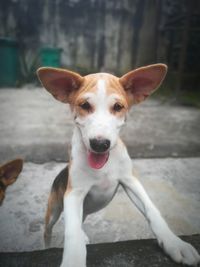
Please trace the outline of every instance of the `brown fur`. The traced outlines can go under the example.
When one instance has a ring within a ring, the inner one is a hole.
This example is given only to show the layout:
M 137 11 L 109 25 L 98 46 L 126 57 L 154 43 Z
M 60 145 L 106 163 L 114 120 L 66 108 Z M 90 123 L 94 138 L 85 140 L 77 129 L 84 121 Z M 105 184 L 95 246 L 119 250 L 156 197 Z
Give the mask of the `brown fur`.
M 129 106 L 134 105 L 132 104 L 137 104 L 143 101 L 153 93 L 160 85 L 165 77 L 165 76 L 167 72 L 167 66 L 163 64 L 153 64 L 155 65 L 150 65 L 143 67 L 137 69 L 129 72 L 120 78 L 119 81 L 123 87 L 126 93 L 129 100 Z
M 8 162 L 0 166 L 0 205 L 2 204 L 5 197 L 6 188 L 10 185 L 14 183 L 18 177 L 19 173 L 22 171 L 23 165 L 23 160 L 21 159 L 15 159 L 15 160 Z
M 89 112 L 80 108 L 80 104 L 86 100 L 84 97 L 85 92 L 95 92 L 97 88 L 97 84 L 98 80 L 103 79 L 106 83 L 107 93 L 108 95 L 114 93 L 119 96 L 118 102 L 125 108 L 120 112 L 113 113 L 112 107 L 110 108 L 110 112 L 117 116 L 123 116 L 126 111 L 134 104 L 140 103 L 156 90 L 164 78 L 167 71 L 166 65 L 162 64 L 154 64 L 131 71 L 119 78 L 113 75 L 106 73 L 100 73 L 90 74 L 83 77 L 77 73 L 63 69 L 53 68 L 42 68 L 38 69 L 37 73 L 40 80 L 46 89 L 58 100 L 62 102 L 69 103 L 72 109 L 76 109 L 76 112 L 81 116 L 86 116 Z M 90 112 L 96 111 L 93 106 Z
M 53 183 L 50 194 L 49 196 L 47 209 L 45 219 L 45 226 L 44 237 L 45 245 L 47 248 L 50 244 L 51 240 L 51 235 L 52 229 L 54 225 L 57 221 L 60 216 L 60 215 L 63 210 L 63 201 L 64 195 L 68 186 L 69 181 L 68 176 L 68 166 L 67 166 L 58 174 Z
M 83 103 L 87 100 L 84 96 L 86 92 L 91 92 L 95 93 L 97 89 L 97 82 L 99 79 L 103 79 L 106 83 L 107 94 L 110 95 L 110 94 L 114 94 L 118 95 L 115 102 L 114 102 L 110 108 L 110 112 L 114 115 L 121 117 L 127 112 L 128 106 L 128 101 L 127 96 L 122 86 L 119 81 L 119 78 L 116 77 L 110 74 L 103 73 L 99 73 L 97 74 L 91 74 L 84 77 L 84 80 L 80 88 L 77 92 L 73 94 L 72 100 L 72 104 L 71 108 L 76 110 L 76 114 L 80 116 L 84 116 L 88 115 L 88 112 L 88 111 L 82 109 L 80 106 Z M 117 101 L 120 105 L 124 107 L 120 112 L 116 112 L 113 110 L 113 106 Z M 90 111 L 89 112 L 89 113 L 91 113 L 95 112 L 95 108 L 92 106 Z

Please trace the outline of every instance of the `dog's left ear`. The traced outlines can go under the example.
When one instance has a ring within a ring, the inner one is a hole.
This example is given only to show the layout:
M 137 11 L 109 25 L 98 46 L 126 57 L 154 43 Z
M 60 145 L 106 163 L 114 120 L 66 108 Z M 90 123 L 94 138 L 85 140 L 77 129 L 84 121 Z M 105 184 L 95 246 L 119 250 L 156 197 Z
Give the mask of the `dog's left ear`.
M 70 98 L 73 92 L 74 92 L 79 89 L 79 88 L 83 82 L 84 78 L 80 75 L 77 73 L 63 69 L 57 68 L 46 67 L 42 67 L 37 70 L 37 74 L 43 86 L 58 100 L 65 103 L 70 103 Z
M 143 101 L 157 89 L 164 79 L 167 72 L 167 66 L 164 64 L 153 64 L 155 65 L 151 65 L 139 68 L 128 73 L 121 77 L 119 80 L 122 85 L 124 89 L 128 95 L 130 105 L 139 103 Z
M 21 159 L 15 159 L 1 166 L 0 169 L 1 182 L 7 187 L 9 185 L 10 185 L 15 182 L 19 174 L 22 170 L 23 166 L 23 160 Z

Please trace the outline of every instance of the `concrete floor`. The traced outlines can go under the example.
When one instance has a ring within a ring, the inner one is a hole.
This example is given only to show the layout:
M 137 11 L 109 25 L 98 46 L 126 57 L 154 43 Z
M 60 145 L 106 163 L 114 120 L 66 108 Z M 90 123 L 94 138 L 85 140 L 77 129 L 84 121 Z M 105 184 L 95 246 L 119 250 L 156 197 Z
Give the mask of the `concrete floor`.
M 172 229 L 176 234 L 185 235 L 200 233 L 200 195 L 199 191 L 200 185 L 200 158 L 191 158 L 177 159 L 167 158 L 165 159 L 138 159 L 133 161 L 134 169 L 145 188 L 154 202 L 157 206 Z M 44 217 L 48 195 L 53 179 L 57 174 L 65 165 L 65 163 L 50 162 L 43 164 L 28 163 L 25 163 L 23 171 L 15 184 L 8 188 L 6 198 L 4 204 L 0 209 L 1 214 L 0 225 L 0 251 L 21 251 L 38 250 L 44 248 L 42 239 L 44 223 Z M 90 243 L 112 242 L 124 240 L 151 238 L 153 236 L 145 220 L 121 189 L 117 194 L 109 206 L 99 212 L 89 216 L 84 223 L 84 228 L 90 239 Z M 63 216 L 54 228 L 52 247 L 63 247 Z

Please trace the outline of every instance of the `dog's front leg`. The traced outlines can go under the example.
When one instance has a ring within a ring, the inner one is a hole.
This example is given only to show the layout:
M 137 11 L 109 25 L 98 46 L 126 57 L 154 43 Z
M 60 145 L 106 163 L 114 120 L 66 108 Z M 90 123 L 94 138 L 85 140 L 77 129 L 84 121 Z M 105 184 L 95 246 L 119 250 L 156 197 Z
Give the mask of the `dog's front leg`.
M 86 267 L 86 252 L 85 235 L 82 229 L 83 206 L 84 198 L 86 194 L 82 189 L 73 189 L 69 192 L 67 191 L 64 197 L 64 212 L 65 230 L 64 249 L 62 262 L 61 267 Z
M 177 262 L 189 265 L 197 265 L 200 261 L 200 257 L 198 253 L 195 248 L 194 248 L 189 244 L 183 241 L 172 232 L 158 210 L 152 202 L 146 193 L 143 187 L 136 177 L 130 176 L 125 179 L 121 180 L 121 183 L 131 200 L 135 203 L 138 208 L 144 215 L 148 221 L 157 239 L 159 244 L 172 259 Z

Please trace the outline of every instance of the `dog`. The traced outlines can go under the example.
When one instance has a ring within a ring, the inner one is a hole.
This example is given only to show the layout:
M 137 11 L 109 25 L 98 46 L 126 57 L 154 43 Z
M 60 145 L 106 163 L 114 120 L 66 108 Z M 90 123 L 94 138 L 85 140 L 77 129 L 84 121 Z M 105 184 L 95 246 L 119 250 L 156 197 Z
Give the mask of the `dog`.
M 170 229 L 158 210 L 148 196 L 138 179 L 133 175 L 132 162 L 129 156 L 125 145 L 119 137 L 119 130 L 125 122 L 129 109 L 135 104 L 142 102 L 154 92 L 162 82 L 167 72 L 167 66 L 163 64 L 154 64 L 133 70 L 119 78 L 107 73 L 99 73 L 82 76 L 77 73 L 64 69 L 45 67 L 39 68 L 37 72 L 39 79 L 48 92 L 52 94 L 54 98 L 70 105 L 75 124 L 72 140 L 71 158 L 69 164 L 56 178 L 53 184 L 49 198 L 46 216 L 46 223 L 44 236 L 46 245 L 49 245 L 53 225 L 56 223 L 63 209 L 65 225 L 64 249 L 61 267 L 86 267 L 86 243 L 87 238 L 82 228 L 82 223 L 87 215 L 102 209 L 110 202 L 121 185 L 131 200 L 146 218 L 159 244 L 170 257 L 176 262 L 194 266 L 200 261 L 200 257 L 196 249 L 176 236 Z
M 23 160 L 21 159 L 15 159 L 0 166 L 0 206 L 2 205 L 5 197 L 6 189 L 7 187 L 15 182 L 18 177 L 18 176 L 22 170 L 23 166 Z

